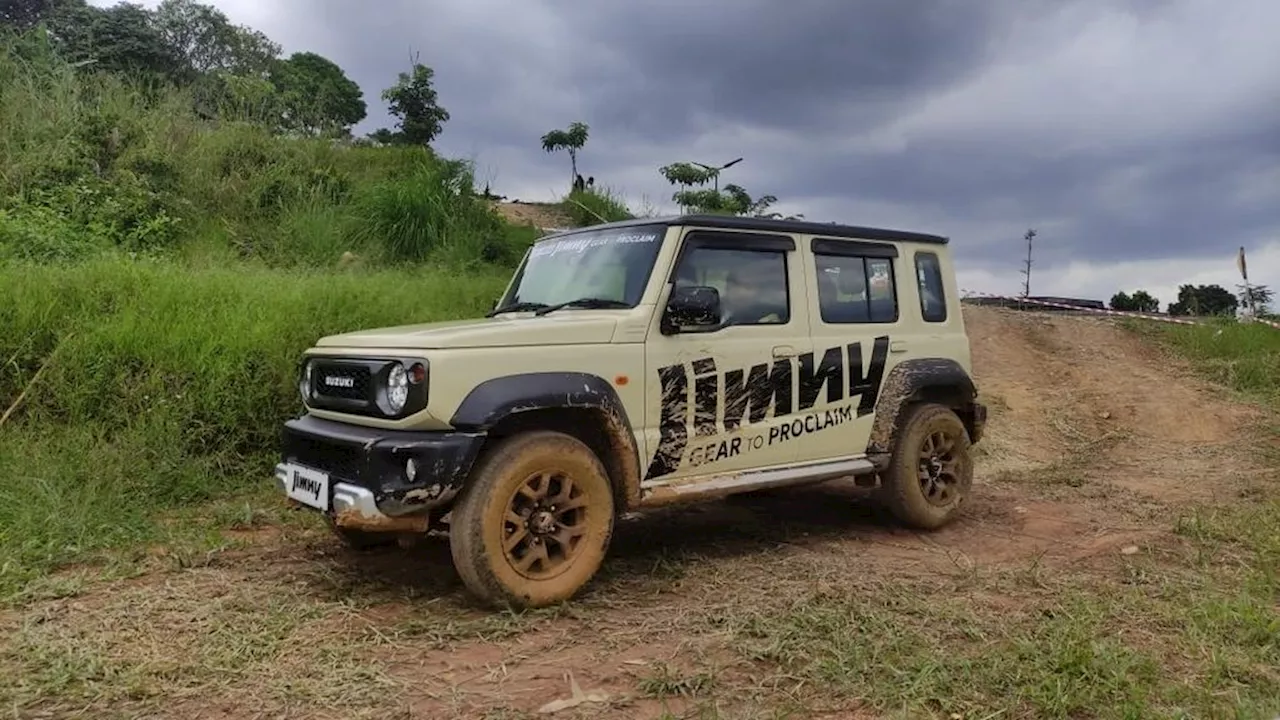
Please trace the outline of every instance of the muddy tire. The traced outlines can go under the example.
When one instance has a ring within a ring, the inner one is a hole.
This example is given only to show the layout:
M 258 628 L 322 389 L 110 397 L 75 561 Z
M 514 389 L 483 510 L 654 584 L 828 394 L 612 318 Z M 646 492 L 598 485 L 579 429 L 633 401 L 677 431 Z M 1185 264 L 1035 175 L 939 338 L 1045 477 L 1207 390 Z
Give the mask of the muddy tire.
M 467 589 L 481 602 L 492 607 L 529 608 L 546 606 L 569 600 L 594 576 L 602 563 L 611 540 L 615 518 L 614 496 L 606 471 L 597 456 L 579 440 L 558 432 L 536 431 L 506 439 L 481 459 L 451 512 L 450 543 L 454 564 Z
M 935 404 L 922 404 L 908 408 L 894 446 L 889 465 L 881 476 L 880 499 L 900 522 L 915 529 L 932 530 L 947 524 L 955 517 L 967 499 L 972 486 L 973 466 L 968 433 L 959 417 L 949 408 Z
M 358 551 L 368 551 L 396 544 L 397 540 L 394 534 L 390 533 L 372 532 L 340 527 L 331 518 L 325 517 L 331 530 L 348 548 Z

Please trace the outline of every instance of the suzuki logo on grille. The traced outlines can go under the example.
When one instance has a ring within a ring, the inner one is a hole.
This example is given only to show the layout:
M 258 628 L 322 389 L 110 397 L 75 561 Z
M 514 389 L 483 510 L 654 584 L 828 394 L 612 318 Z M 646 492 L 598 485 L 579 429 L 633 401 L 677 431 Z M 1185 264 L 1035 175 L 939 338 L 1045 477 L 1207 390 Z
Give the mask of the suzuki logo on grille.
M 350 388 L 354 387 L 354 378 L 341 376 L 325 376 L 324 381 L 327 386 L 336 387 Z

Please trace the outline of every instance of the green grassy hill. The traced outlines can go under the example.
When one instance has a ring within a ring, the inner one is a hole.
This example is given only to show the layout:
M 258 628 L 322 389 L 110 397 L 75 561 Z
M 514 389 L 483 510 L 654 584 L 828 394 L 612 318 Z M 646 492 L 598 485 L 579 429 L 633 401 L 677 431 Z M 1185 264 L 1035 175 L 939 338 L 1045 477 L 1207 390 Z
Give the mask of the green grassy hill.
M 256 488 L 269 476 L 279 423 L 299 410 L 293 374 L 297 357 L 320 335 L 352 329 L 476 315 L 490 308 L 514 264 L 540 232 L 531 225 L 510 225 L 474 187 L 469 164 L 437 156 L 430 148 L 285 136 L 253 122 L 200 117 L 190 91 L 113 74 L 87 72 L 61 60 L 39 39 L 8 37 L 0 46 L 0 333 L 0 413 L 10 412 L 0 429 L 0 595 L 45 568 L 107 547 L 155 539 L 162 512 Z M 564 214 L 585 225 L 600 211 L 616 217 L 627 209 L 605 195 L 576 194 Z

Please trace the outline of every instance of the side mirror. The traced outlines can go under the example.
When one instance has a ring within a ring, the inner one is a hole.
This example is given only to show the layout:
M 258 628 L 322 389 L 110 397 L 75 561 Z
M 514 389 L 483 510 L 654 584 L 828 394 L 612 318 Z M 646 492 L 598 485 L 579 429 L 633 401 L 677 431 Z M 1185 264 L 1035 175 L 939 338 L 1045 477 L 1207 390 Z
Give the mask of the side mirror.
M 662 323 L 663 334 L 674 334 L 680 332 L 707 332 L 719 329 L 721 322 L 721 304 L 718 292 L 714 287 L 704 286 L 675 286 L 672 291 L 666 307 Z

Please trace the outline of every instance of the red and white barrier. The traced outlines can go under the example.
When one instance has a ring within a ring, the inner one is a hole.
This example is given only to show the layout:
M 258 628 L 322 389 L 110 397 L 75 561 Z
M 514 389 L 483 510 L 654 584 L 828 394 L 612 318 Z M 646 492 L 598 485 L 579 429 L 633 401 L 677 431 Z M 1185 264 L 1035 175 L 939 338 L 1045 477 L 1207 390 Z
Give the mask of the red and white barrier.
M 1277 322 L 1266 319 L 1260 318 L 1253 318 L 1251 322 L 1257 322 L 1279 330 L 1280 330 L 1280 322 Z
M 962 291 L 963 297 L 979 297 L 1002 300 L 1015 303 L 1061 308 L 1083 313 L 1142 319 L 1178 324 L 1191 325 L 1203 324 L 1204 320 L 1195 318 L 1175 317 L 1167 315 L 1084 307 L 1063 303 L 1019 297 L 1004 296 L 976 291 Z M 1280 322 L 1259 318 L 1253 318 L 1248 321 L 1255 322 L 1280 330 Z

